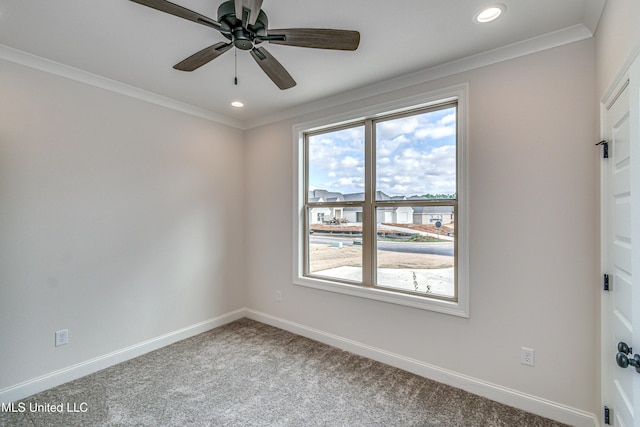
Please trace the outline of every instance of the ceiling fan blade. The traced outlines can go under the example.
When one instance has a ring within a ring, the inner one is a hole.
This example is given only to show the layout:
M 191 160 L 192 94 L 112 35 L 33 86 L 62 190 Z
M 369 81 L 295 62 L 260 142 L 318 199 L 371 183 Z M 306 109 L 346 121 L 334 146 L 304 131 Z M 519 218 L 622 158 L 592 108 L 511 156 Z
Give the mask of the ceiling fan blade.
M 282 90 L 288 89 L 296 85 L 295 81 L 283 66 L 267 51 L 263 48 L 255 48 L 250 51 L 251 55 L 262 69 L 275 84 Z
M 264 39 L 271 43 L 302 47 L 323 49 L 344 50 L 354 51 L 358 48 L 360 40 L 360 33 L 356 31 L 328 29 L 316 29 L 309 28 L 305 29 L 272 29 L 268 30 L 268 35 Z M 284 36 L 284 40 L 276 38 L 278 36 Z
M 224 53 L 233 47 L 233 43 L 226 43 L 220 42 L 196 53 L 185 59 L 172 68 L 183 71 L 192 71 L 206 64 Z
M 263 0 L 235 0 L 235 10 L 236 18 L 239 19 L 243 22 L 243 26 L 246 28 L 248 23 L 250 25 L 255 25 L 257 19 L 260 12 Z M 248 10 L 248 17 L 245 17 L 244 12 L 245 9 Z
M 185 19 L 214 28 L 222 32 L 221 24 L 215 20 L 165 0 L 130 0 L 136 3 Z

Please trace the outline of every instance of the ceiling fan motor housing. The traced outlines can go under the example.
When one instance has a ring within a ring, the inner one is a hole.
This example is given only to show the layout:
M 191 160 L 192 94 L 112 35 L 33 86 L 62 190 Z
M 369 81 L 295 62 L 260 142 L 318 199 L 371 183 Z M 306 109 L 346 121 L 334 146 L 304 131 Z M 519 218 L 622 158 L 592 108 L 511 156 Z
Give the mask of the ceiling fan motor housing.
M 267 36 L 268 20 L 267 15 L 261 10 L 254 25 L 247 25 L 247 27 L 243 27 L 242 17 L 238 18 L 235 14 L 235 4 L 233 0 L 222 2 L 218 9 L 218 21 L 226 32 L 222 32 L 223 35 L 234 43 L 235 47 L 242 50 L 251 50 L 254 46 L 256 36 Z
M 234 47 L 247 51 L 265 73 L 281 90 L 290 89 L 296 85 L 295 81 L 284 67 L 263 47 L 255 47 L 263 42 L 309 48 L 353 51 L 357 49 L 360 41 L 360 33 L 355 31 L 319 28 L 296 28 L 268 30 L 268 19 L 261 7 L 264 0 L 226 0 L 218 8 L 218 21 L 166 0 L 131 0 L 132 2 L 200 24 L 216 30 L 231 42 L 218 42 L 199 51 L 174 65 L 175 70 L 191 72 L 210 62 Z

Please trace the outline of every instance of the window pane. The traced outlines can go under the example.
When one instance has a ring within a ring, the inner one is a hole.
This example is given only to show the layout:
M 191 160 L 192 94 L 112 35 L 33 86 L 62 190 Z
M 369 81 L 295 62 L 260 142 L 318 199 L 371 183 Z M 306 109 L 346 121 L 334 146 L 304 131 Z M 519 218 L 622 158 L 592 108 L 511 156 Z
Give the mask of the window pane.
M 401 200 L 415 196 L 425 196 L 432 199 L 440 199 L 455 198 L 456 188 L 456 106 L 415 115 L 376 122 L 376 200 Z
M 455 210 L 454 206 L 397 206 L 377 208 L 377 285 L 379 286 L 451 298 L 455 297 Z M 410 222 L 403 221 L 404 216 L 410 217 Z
M 331 207 L 315 207 L 307 209 L 309 229 L 308 235 L 309 273 L 315 276 L 321 276 L 357 282 L 362 282 L 362 224 L 351 221 L 351 217 L 355 218 L 357 212 L 347 210 L 357 208 L 337 207 Z
M 310 202 L 345 201 L 364 201 L 364 126 L 359 126 L 352 128 L 344 129 L 316 135 L 311 135 L 308 139 L 308 196 Z

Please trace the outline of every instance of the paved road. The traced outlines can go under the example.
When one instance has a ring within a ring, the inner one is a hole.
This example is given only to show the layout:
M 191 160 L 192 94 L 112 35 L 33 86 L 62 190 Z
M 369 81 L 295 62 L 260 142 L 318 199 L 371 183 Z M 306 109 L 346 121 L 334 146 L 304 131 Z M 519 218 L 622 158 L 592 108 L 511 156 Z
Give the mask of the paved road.
M 378 241 L 378 249 L 384 251 L 388 251 L 410 253 L 417 253 L 432 254 L 448 256 L 454 256 L 454 247 L 453 242 L 423 243 L 421 242 L 398 242 Z M 354 240 L 353 238 L 336 237 L 326 237 L 312 236 L 309 242 L 316 244 L 330 244 L 336 242 L 342 242 L 344 246 L 352 245 Z

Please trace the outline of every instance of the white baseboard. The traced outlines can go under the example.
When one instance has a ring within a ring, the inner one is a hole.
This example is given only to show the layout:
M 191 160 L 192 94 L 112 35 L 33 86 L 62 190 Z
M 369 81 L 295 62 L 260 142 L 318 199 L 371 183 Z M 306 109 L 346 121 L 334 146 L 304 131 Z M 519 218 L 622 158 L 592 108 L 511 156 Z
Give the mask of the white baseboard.
M 189 326 L 98 357 L 47 374 L 4 389 L 0 390 L 0 402 L 5 403 L 14 402 L 45 390 L 68 382 L 142 355 L 179 341 L 207 331 L 239 319 L 246 316 L 246 309 L 240 309 L 235 311 Z
M 245 317 L 351 352 L 472 393 L 520 409 L 571 425 L 581 427 L 599 426 L 599 421 L 595 415 L 584 411 L 484 381 L 355 341 L 250 309 L 240 309 L 229 313 L 140 343 L 24 382 L 4 389 L 0 390 L 0 402 L 7 404 L 90 374 L 198 334 Z
M 245 314 L 248 318 L 348 351 L 404 370 L 469 392 L 538 415 L 577 427 L 599 427 L 599 422 L 597 416 L 593 414 L 561 404 L 471 377 L 397 354 L 299 324 L 263 313 L 247 309 Z

